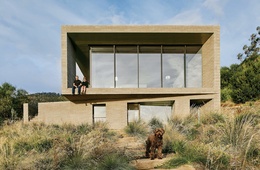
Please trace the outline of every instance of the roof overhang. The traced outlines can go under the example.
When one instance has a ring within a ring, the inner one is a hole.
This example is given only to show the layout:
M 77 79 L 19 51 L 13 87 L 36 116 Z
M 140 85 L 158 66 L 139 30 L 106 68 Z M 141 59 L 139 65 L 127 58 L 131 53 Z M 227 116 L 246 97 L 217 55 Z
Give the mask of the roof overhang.
M 79 48 L 83 52 L 85 56 L 89 56 L 89 47 L 99 45 L 203 45 L 209 38 L 213 33 L 157 33 L 143 33 L 145 32 L 140 33 L 132 32 L 134 33 L 111 32 L 106 33 L 102 32 L 100 33 L 96 33 L 90 32 L 86 33 L 68 33 L 68 36 L 73 44 L 75 48 Z

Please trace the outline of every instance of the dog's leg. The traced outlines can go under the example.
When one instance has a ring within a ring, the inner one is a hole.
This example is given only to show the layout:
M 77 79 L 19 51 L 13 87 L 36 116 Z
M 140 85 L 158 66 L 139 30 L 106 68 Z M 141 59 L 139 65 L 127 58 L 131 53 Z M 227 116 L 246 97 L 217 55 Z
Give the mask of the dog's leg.
M 145 154 L 148 159 L 149 157 L 149 156 L 151 144 L 149 140 L 147 140 L 146 143 L 146 153 Z
M 151 148 L 150 156 L 151 160 L 153 160 L 155 156 L 155 151 L 156 147 L 152 145 Z
M 158 146 L 158 153 L 157 157 L 158 159 L 162 159 L 163 158 L 162 151 L 162 145 L 160 146 Z

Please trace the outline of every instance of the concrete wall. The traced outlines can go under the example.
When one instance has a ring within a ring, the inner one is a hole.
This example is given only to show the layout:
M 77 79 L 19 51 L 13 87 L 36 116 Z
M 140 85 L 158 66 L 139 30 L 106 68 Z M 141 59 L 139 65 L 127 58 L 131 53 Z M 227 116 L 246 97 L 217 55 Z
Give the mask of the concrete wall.
M 123 129 L 127 124 L 127 104 L 130 103 L 153 102 L 162 101 L 174 101 L 173 108 L 172 112 L 173 116 L 176 115 L 183 117 L 189 115 L 190 111 L 190 100 L 198 99 L 205 100 L 209 100 L 209 102 L 205 104 L 202 108 L 202 112 L 208 111 L 213 108 L 214 103 L 213 99 L 215 95 L 194 95 L 190 96 L 185 96 L 167 97 L 152 99 L 136 99 L 120 101 L 114 101 L 102 103 L 91 103 L 76 104 L 72 102 L 68 101 L 64 102 L 53 102 L 39 103 L 38 108 L 38 118 L 37 118 L 39 122 L 43 122 L 47 124 L 57 124 L 70 123 L 78 125 L 83 123 L 87 123 L 91 125 L 93 122 L 93 104 L 106 104 L 106 121 L 111 129 Z
M 219 40 L 220 35 L 220 31 L 218 27 L 214 27 L 214 33 L 206 42 L 203 46 L 202 49 L 202 64 L 203 72 L 202 70 L 203 82 L 203 88 L 212 88 L 212 90 L 215 95 L 214 94 L 214 98 L 211 102 L 210 106 L 212 110 L 219 111 L 220 107 L 220 38 Z
M 123 129 L 126 125 L 127 127 L 127 102 L 123 101 L 120 101 L 116 102 L 107 102 L 106 105 L 107 118 L 107 122 L 109 125 L 111 129 Z
M 175 115 L 179 115 L 181 117 L 185 117 L 189 115 L 190 113 L 190 98 L 188 97 L 179 97 L 175 99 L 174 108 L 174 113 Z
M 77 104 L 67 101 L 65 102 L 53 102 L 39 103 L 38 106 L 38 120 L 47 124 L 60 124 L 65 123 L 80 124 L 85 123 L 92 124 L 93 117 L 92 114 L 92 105 L 88 104 Z

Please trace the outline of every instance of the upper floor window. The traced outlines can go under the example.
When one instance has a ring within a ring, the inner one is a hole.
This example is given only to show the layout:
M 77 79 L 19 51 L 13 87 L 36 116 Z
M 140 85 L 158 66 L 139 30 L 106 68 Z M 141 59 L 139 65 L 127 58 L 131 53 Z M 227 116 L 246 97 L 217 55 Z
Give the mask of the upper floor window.
M 202 62 L 201 47 L 197 46 L 187 46 L 186 51 L 186 87 L 196 87 L 194 88 L 202 87 Z
M 201 46 L 164 46 L 160 45 L 148 46 L 139 45 L 127 46 L 122 45 L 118 46 L 99 46 L 91 47 L 90 53 L 91 55 L 91 80 L 92 88 L 184 88 L 195 87 L 197 88 L 202 87 L 202 63 Z
M 139 55 L 139 87 L 142 88 L 160 88 L 161 86 L 161 46 L 140 46 Z
M 111 47 L 100 47 L 94 48 L 96 47 L 91 48 L 91 83 L 93 88 L 114 88 L 114 57 L 113 46 L 109 46 Z

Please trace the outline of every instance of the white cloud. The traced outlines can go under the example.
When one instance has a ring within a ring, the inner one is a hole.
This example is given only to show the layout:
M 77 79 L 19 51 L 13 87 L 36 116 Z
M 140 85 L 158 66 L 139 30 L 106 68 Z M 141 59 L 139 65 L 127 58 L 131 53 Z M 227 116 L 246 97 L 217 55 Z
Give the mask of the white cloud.
M 208 10 L 213 11 L 216 15 L 223 16 L 224 14 L 223 8 L 225 4 L 228 1 L 226 0 L 205 0 L 203 4 L 203 7 L 204 5 L 207 9 L 208 7 Z
M 167 21 L 166 20 L 166 24 L 170 24 L 183 25 L 196 25 L 203 24 L 203 21 L 202 16 L 199 10 L 197 8 L 196 10 L 192 10 L 184 11 L 178 14 L 171 18 Z

